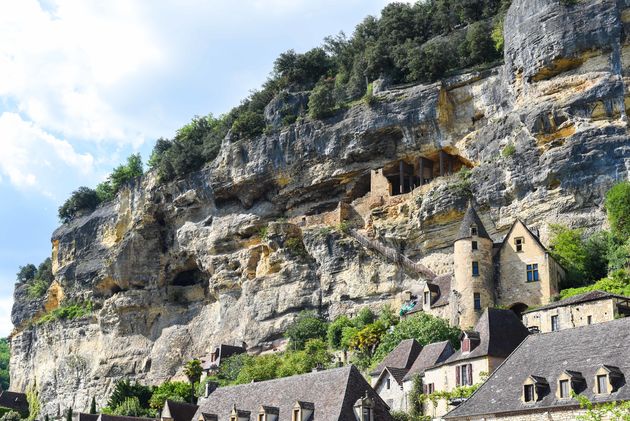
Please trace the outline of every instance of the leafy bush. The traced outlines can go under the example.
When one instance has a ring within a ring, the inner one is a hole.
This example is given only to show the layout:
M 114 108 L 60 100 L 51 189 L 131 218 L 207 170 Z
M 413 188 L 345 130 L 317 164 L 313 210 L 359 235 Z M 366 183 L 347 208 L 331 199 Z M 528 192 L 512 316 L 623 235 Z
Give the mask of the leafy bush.
M 309 311 L 302 311 L 288 328 L 284 335 L 289 339 L 289 348 L 292 350 L 302 350 L 309 339 L 319 339 L 326 340 L 327 330 L 327 323 L 318 316 L 315 312 Z
M 48 282 L 42 279 L 35 279 L 28 285 L 27 290 L 27 296 L 32 299 L 36 299 L 44 296 L 47 291 L 49 286 Z
M 16 276 L 17 283 L 23 283 L 31 281 L 35 278 L 37 271 L 37 267 L 34 265 L 29 263 L 24 266 L 19 266 L 19 271 Z
M 154 389 L 148 402 L 150 407 L 158 411 L 162 409 L 166 400 L 169 400 L 181 402 L 191 402 L 194 398 L 190 384 L 183 382 L 172 381 L 174 382 L 165 382 Z
M 85 301 L 87 302 L 82 302 L 66 304 L 51 311 L 41 317 L 37 322 L 39 324 L 46 324 L 54 321 L 63 320 L 71 320 L 85 317 L 90 315 L 93 309 L 93 305 L 91 301 Z
M 126 379 L 118 381 L 115 385 L 114 389 L 107 402 L 107 406 L 111 411 L 119 407 L 125 403 L 128 398 L 136 398 L 140 407 L 143 408 L 149 408 L 149 402 L 153 392 L 151 387 L 142 385 L 138 383 L 133 383 Z M 190 387 L 186 385 L 188 389 Z
M 41 297 L 45 294 L 53 280 L 52 267 L 52 262 L 50 258 L 46 258 L 37 268 L 35 272 L 33 272 L 34 265 L 30 264 L 20 268 L 20 272 L 17 274 L 18 282 L 27 282 L 27 296 L 32 299 L 36 299 Z
M 566 277 L 565 281 L 561 284 L 561 288 L 583 285 L 585 281 L 585 275 L 588 256 L 584 242 L 582 238 L 583 234 L 583 230 L 574 229 L 570 229 L 561 225 L 550 225 L 552 237 L 550 243 L 550 251 L 552 255 L 567 271 Z
M 564 299 L 573 296 L 596 290 L 600 290 L 621 295 L 630 296 L 630 272 L 626 270 L 621 269 L 612 273 L 607 277 L 591 285 L 583 287 L 563 289 L 560 294 L 560 299 Z
M 19 413 L 15 411 L 11 410 L 4 413 L 1 418 L 0 416 L 0 421 L 21 421 L 22 417 L 20 413 Z
M 332 349 L 337 350 L 343 349 L 342 344 L 342 336 L 344 328 L 352 327 L 353 323 L 347 316 L 343 315 L 337 317 L 333 322 L 329 324 L 327 331 L 327 340 L 329 345 Z
M 516 150 L 516 148 L 513 143 L 509 143 L 502 149 L 501 154 L 504 157 L 509 157 L 515 154 Z

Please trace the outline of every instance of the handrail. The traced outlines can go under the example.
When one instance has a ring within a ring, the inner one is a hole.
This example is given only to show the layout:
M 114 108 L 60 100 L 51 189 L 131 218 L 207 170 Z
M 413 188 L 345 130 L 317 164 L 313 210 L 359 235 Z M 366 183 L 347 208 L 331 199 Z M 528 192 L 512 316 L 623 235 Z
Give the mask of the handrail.
M 376 240 L 371 239 L 360 233 L 355 229 L 349 229 L 348 234 L 363 246 L 379 253 L 391 261 L 401 266 L 407 270 L 418 274 L 427 280 L 431 281 L 436 278 L 437 275 L 423 264 L 413 261 L 399 251 L 387 246 Z

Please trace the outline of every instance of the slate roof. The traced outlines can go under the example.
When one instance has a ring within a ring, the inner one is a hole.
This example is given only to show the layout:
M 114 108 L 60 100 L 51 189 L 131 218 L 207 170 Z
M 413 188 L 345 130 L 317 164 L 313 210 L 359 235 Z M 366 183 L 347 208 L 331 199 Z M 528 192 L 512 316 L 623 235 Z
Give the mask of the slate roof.
M 524 314 L 566 306 L 605 299 L 616 298 L 626 300 L 630 300 L 630 297 L 614 294 L 599 290 L 595 290 L 574 296 L 533 309 L 525 311 Z
M 412 380 L 413 376 L 418 375 L 423 375 L 426 369 L 440 363 L 450 357 L 455 351 L 449 341 L 440 342 L 429 344 L 424 347 L 407 373 L 402 380 L 407 381 Z
M 486 230 L 482 222 L 473 206 L 470 204 L 462 220 L 458 234 L 456 240 L 467 238 L 471 238 L 470 229 L 471 225 L 476 225 L 478 232 L 477 236 L 479 237 L 491 239 Z
M 6 408 L 20 412 L 28 412 L 29 408 L 27 399 L 26 394 L 22 393 L 6 391 L 2 391 L 0 394 L 0 407 Z
M 99 416 L 98 414 L 78 413 L 77 420 L 78 421 L 97 421 Z
M 430 282 L 428 282 L 430 291 L 436 290 L 438 293 L 437 299 L 431 304 L 431 308 L 435 308 L 448 305 L 451 288 L 452 274 L 444 274 L 446 275 L 441 275 L 435 278 Z M 419 312 L 423 310 L 423 297 L 419 297 L 415 305 L 407 314 L 411 314 Z
M 354 365 L 345 367 L 272 380 L 227 387 L 218 388 L 206 398 L 199 398 L 199 409 L 194 419 L 197 420 L 202 413 L 218 415 L 219 420 L 228 419 L 233 405 L 239 410 L 249 411 L 257 415 L 261 405 L 271 406 L 279 408 L 280 419 L 284 419 L 290 415 L 294 404 L 298 401 L 310 402 L 314 404 L 314 411 L 315 419 L 330 421 L 355 421 L 353 407 L 356 401 L 367 393 L 374 402 L 374 418 L 380 421 L 392 421 L 387 405 L 370 386 Z
M 166 400 L 164 409 L 166 410 L 167 408 L 171 418 L 175 421 L 191 421 L 198 409 L 198 406 L 193 404 L 168 400 Z M 163 409 L 163 417 L 165 411 Z
M 627 351 L 627 347 L 630 342 L 630 317 L 597 324 L 529 336 L 469 399 L 444 417 L 449 419 L 492 414 L 546 411 L 550 409 L 570 408 L 578 405 L 574 399 L 560 400 L 556 398 L 559 375 L 566 370 L 578 372 L 586 379 L 586 385 L 581 393 L 595 403 L 630 400 L 630 385 L 627 380 L 630 377 L 630 355 Z M 625 375 L 626 381 L 620 382 L 619 390 L 607 395 L 595 396 L 593 391 L 595 372 L 604 365 L 617 367 Z M 549 384 L 549 390 L 540 401 L 528 405 L 521 401 L 523 383 L 528 376 L 543 377 Z
M 457 351 L 445 361 L 437 366 L 449 364 L 456 362 L 482 357 L 489 356 L 501 358 L 505 358 L 528 336 L 529 332 L 515 313 L 510 310 L 487 308 L 479 320 L 474 331 L 470 334 L 479 334 L 480 343 L 470 352 L 463 353 L 461 349 Z
M 97 419 L 99 421 L 157 421 L 156 419 L 150 418 L 137 417 L 125 416 L 110 415 L 104 414 L 100 414 Z
M 410 369 L 416 359 L 422 350 L 422 345 L 414 339 L 408 339 L 400 342 L 398 346 L 388 354 L 374 370 L 369 374 L 372 376 L 379 376 L 386 367 L 391 368 L 403 369 L 407 370 Z

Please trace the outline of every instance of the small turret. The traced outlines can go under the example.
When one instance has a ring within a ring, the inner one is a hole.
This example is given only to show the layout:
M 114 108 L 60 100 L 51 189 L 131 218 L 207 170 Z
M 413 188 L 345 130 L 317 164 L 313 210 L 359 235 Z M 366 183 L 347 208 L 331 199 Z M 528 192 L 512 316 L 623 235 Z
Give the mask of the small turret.
M 464 329 L 475 326 L 485 308 L 495 306 L 493 255 L 492 257 L 493 242 L 473 206 L 470 204 L 460 226 L 457 238 L 454 244 L 454 276 L 452 289 L 457 297 L 456 313 L 452 322 Z

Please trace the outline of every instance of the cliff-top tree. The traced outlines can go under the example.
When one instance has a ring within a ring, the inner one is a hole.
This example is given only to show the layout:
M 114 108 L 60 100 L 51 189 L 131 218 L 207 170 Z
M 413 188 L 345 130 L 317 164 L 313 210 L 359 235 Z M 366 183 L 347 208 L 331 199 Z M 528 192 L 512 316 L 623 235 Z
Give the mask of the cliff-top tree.
M 201 361 L 197 359 L 194 359 L 189 361 L 185 364 L 184 373 L 188 379 L 190 383 L 193 397 L 194 395 L 194 387 L 196 383 L 199 383 L 203 372 L 203 367 L 202 369 Z
M 613 186 L 608 192 L 606 196 L 605 205 L 611 227 L 614 235 L 624 239 L 630 238 L 630 181 L 624 181 Z

